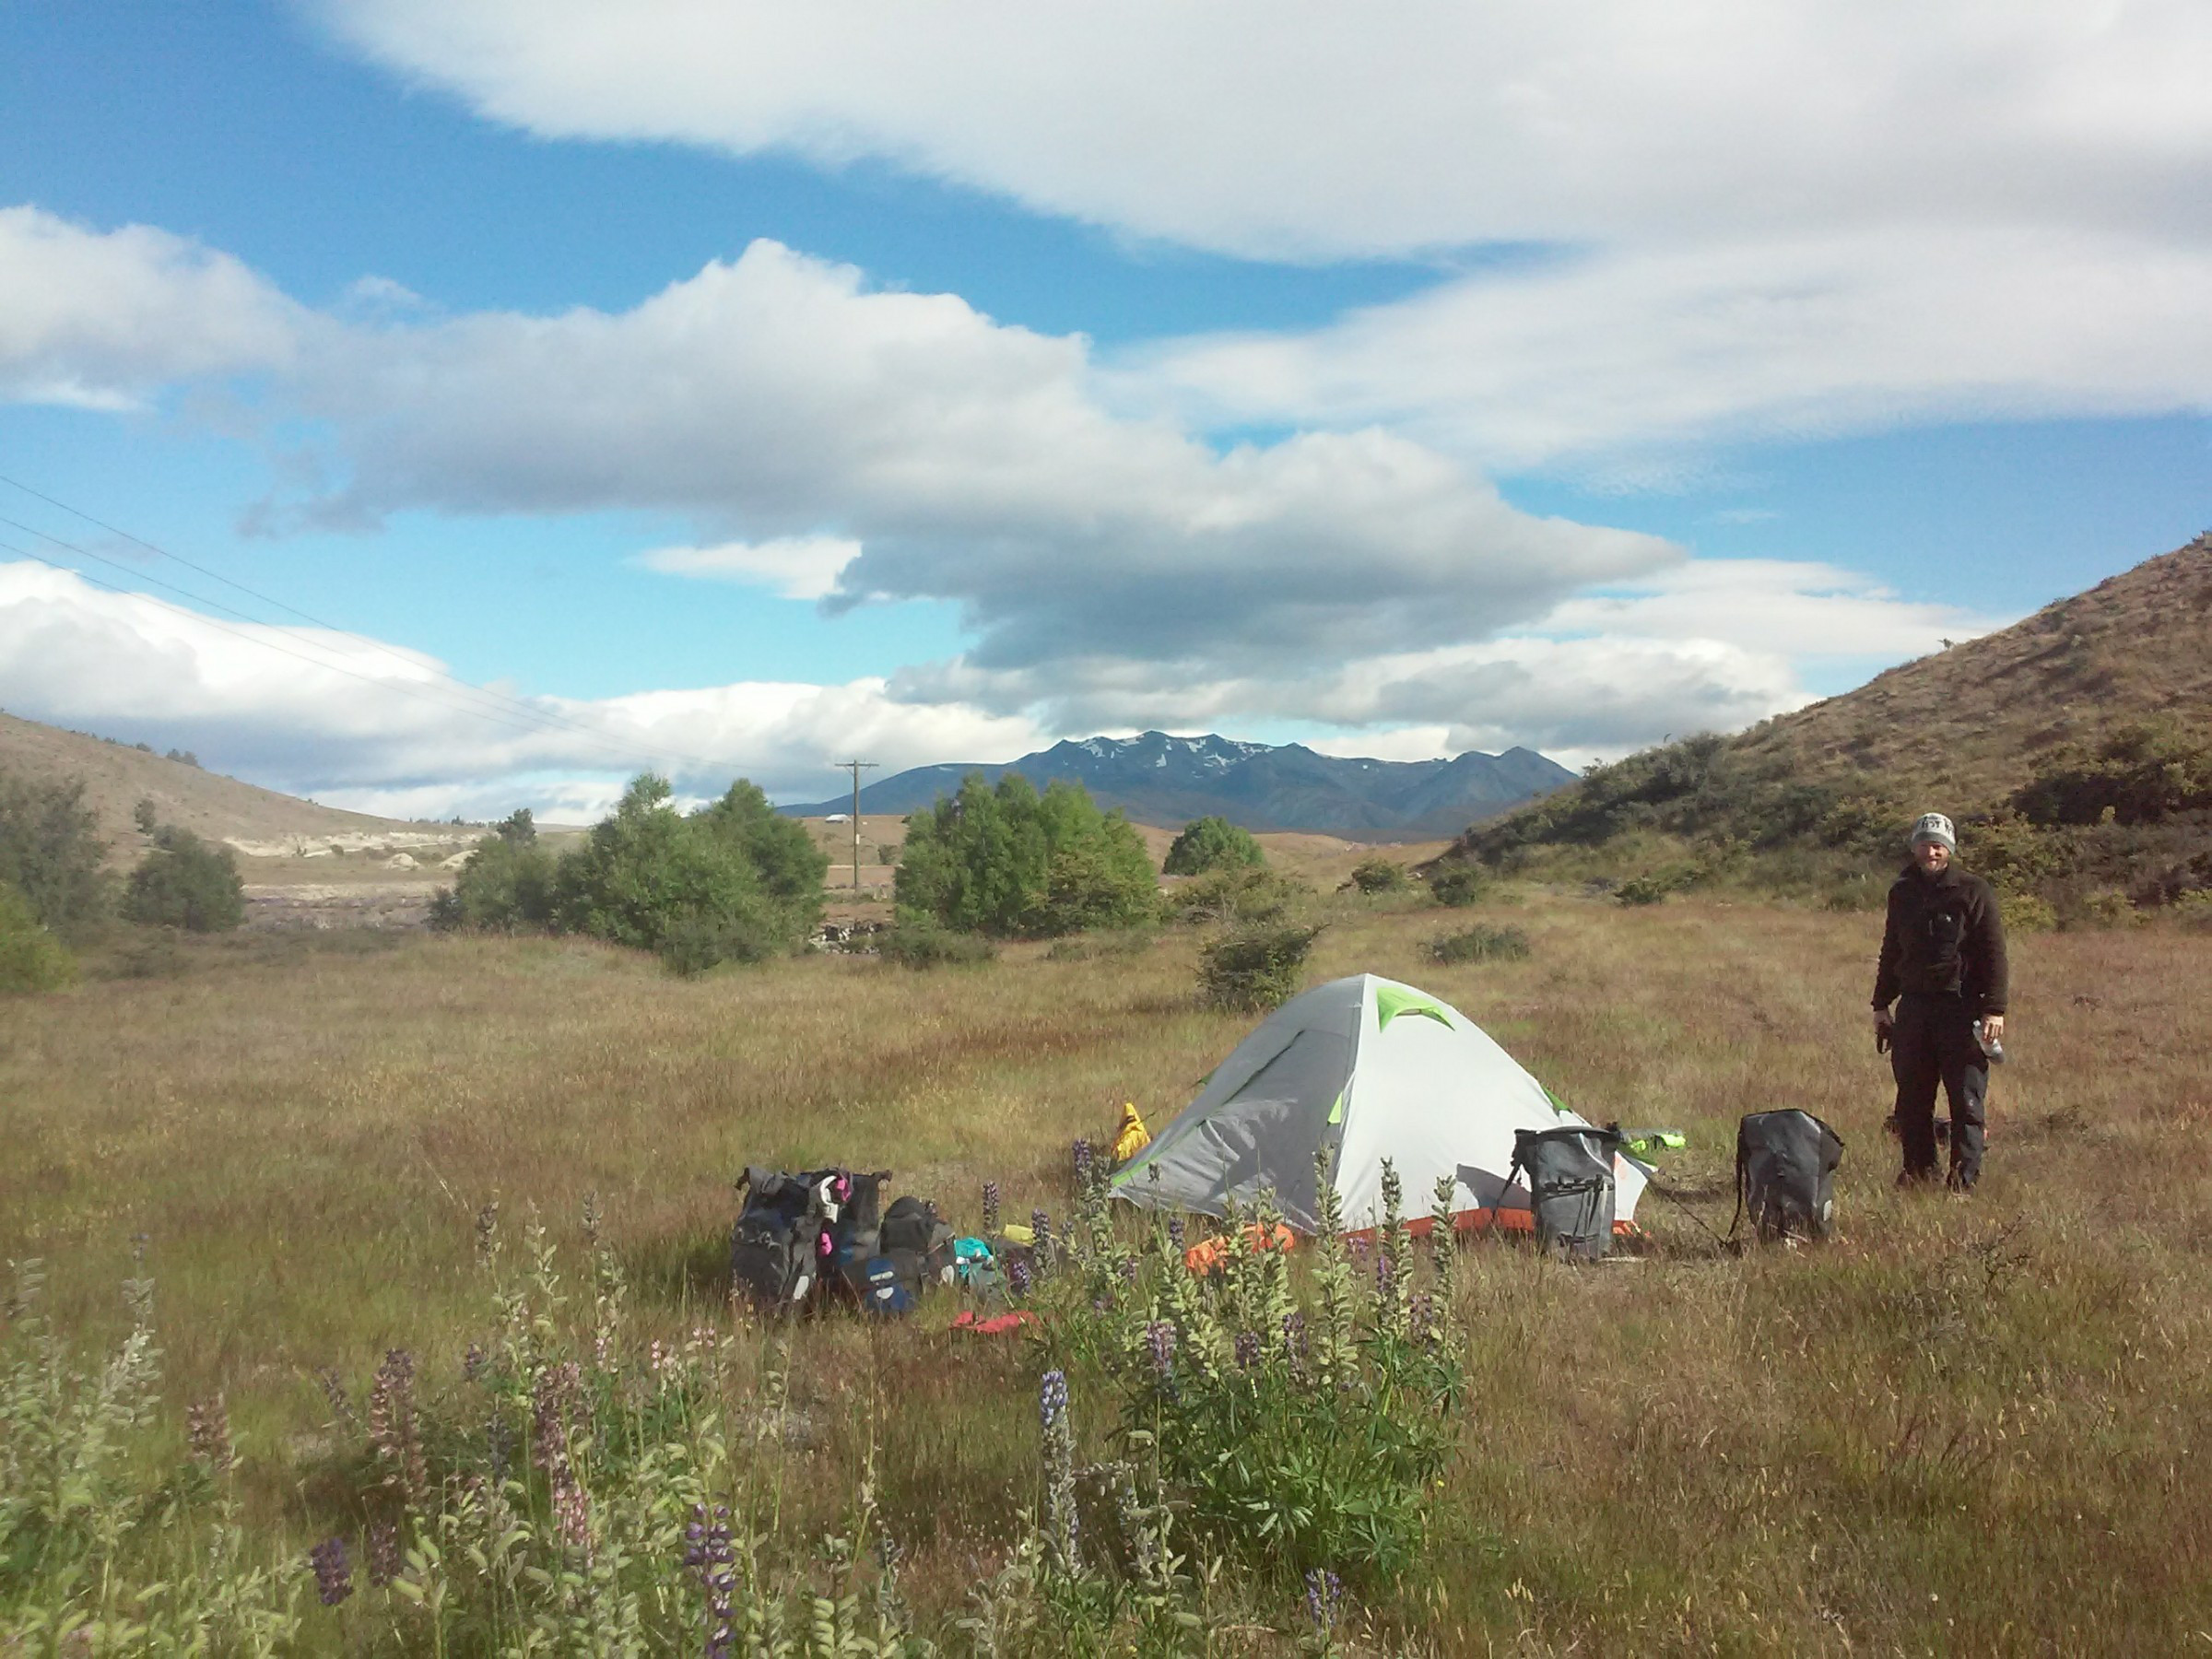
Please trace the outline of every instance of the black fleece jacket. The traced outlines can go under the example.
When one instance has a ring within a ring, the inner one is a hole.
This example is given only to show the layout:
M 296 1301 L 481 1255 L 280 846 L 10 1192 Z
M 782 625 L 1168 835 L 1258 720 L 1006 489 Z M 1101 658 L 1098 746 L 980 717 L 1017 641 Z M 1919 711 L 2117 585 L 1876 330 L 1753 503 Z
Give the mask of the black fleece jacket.
M 1900 993 L 1959 994 L 1974 1015 L 2003 1015 L 2009 987 L 2006 951 L 1997 899 L 1987 881 L 1953 865 L 1933 878 L 1909 864 L 1889 889 L 1885 927 L 1872 1005 L 1885 1008 Z

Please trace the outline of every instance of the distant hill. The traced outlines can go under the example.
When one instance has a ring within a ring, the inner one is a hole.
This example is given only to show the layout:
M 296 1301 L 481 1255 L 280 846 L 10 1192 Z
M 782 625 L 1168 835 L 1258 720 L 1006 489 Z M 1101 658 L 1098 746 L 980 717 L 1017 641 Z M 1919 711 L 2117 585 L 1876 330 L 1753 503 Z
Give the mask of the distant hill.
M 43 782 L 82 781 L 85 803 L 98 817 L 102 835 L 115 847 L 133 850 L 142 843 L 133 822 L 136 802 L 150 797 L 161 821 L 181 826 L 206 839 L 244 843 L 271 843 L 294 838 L 372 837 L 406 832 L 428 833 L 441 827 L 404 823 L 315 804 L 203 770 L 195 761 L 168 758 L 153 750 L 0 713 L 0 771 Z
M 1471 821 L 1508 809 L 1571 781 L 1576 774 L 1538 754 L 1519 747 L 1496 756 L 1470 752 L 1451 759 L 1403 762 L 1327 757 L 1298 745 L 1270 746 L 1222 738 L 1175 736 L 1154 731 L 1128 739 L 1096 738 L 1063 742 L 1007 763 L 940 765 L 913 769 L 862 787 L 863 813 L 908 813 L 930 806 L 975 771 L 991 780 L 1010 772 L 1025 775 L 1041 788 L 1054 778 L 1079 782 L 1102 806 L 1120 808 L 1136 822 L 1172 827 L 1216 814 L 1254 831 L 1310 831 L 1360 841 L 1411 840 L 1452 835 Z M 851 809 L 851 795 L 782 809 L 794 816 L 815 817 Z
M 2212 885 L 2212 534 L 2047 607 L 2011 628 L 1890 669 L 1861 688 L 1726 738 L 1701 736 L 1629 758 L 1517 812 L 1469 827 L 1449 855 L 1510 865 L 1608 848 L 1618 865 L 1665 854 L 1665 838 L 1703 845 L 1704 869 L 1732 855 L 1828 851 L 1877 869 L 1897 863 L 1909 819 L 1922 810 L 1943 810 L 1971 828 L 1961 844 L 1964 862 L 2018 888 L 2079 901 L 2102 891 L 2153 904 Z

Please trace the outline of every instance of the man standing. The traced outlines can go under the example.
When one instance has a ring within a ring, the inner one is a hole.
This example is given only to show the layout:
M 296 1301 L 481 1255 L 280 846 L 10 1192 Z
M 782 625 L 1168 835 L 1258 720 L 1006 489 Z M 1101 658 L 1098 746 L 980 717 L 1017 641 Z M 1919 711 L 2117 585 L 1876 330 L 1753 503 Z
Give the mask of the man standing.
M 1912 861 L 1888 891 L 1886 923 L 1873 997 L 1873 1019 L 1878 1041 L 1887 1038 L 1896 1085 L 1895 1121 L 1903 1147 L 1900 1185 L 1931 1182 L 1937 1172 L 1933 1106 L 1939 1080 L 1951 1111 L 1949 1184 L 1955 1191 L 1971 1191 L 1980 1177 L 1983 1148 L 1989 1054 L 2001 1041 L 2007 993 L 2007 960 L 1998 902 L 1987 881 L 1953 865 L 1957 836 L 1950 819 L 1933 811 L 1917 819 L 1911 836 Z

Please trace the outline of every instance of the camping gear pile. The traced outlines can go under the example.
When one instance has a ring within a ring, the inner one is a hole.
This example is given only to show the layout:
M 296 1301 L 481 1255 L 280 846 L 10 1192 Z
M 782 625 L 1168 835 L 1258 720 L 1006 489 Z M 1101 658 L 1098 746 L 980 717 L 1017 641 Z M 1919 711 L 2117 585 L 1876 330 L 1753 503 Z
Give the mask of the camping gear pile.
M 908 1312 L 927 1286 L 954 1282 L 963 1243 L 929 1201 L 909 1194 L 882 1205 L 892 1171 L 858 1172 L 840 1167 L 788 1174 L 748 1166 L 737 1185 L 745 1201 L 731 1241 L 734 1285 L 760 1311 L 792 1311 L 829 1300 L 843 1300 L 878 1315 Z
M 1410 985 L 1364 973 L 1321 985 L 1286 1003 L 1239 1044 L 1175 1121 L 1151 1137 L 1133 1104 L 1124 1106 L 1106 1190 L 1138 1206 L 1223 1218 L 1253 1214 L 1265 1200 L 1288 1223 L 1262 1247 L 1290 1249 L 1293 1232 L 1315 1231 L 1321 1180 L 1333 1185 L 1339 1212 L 1356 1233 L 1380 1222 L 1384 1161 L 1413 1193 L 1450 1186 L 1453 1230 L 1529 1235 L 1543 1251 L 1571 1260 L 1605 1259 L 1620 1238 L 1636 1236 L 1634 1211 L 1654 1169 L 1641 1158 L 1684 1146 L 1678 1131 L 1595 1125 L 1566 1108 L 1464 1013 Z M 985 1238 L 959 1237 L 930 1202 L 911 1195 L 882 1203 L 892 1172 L 834 1168 L 786 1173 L 748 1167 L 739 1185 L 745 1200 L 731 1244 L 734 1282 L 760 1310 L 784 1312 L 837 1300 L 884 1315 L 908 1312 L 928 1287 L 959 1285 L 988 1303 L 1025 1286 L 1043 1241 L 1019 1223 L 997 1224 L 995 1183 L 985 1189 Z M 1803 1111 L 1774 1111 L 1744 1118 L 1736 1155 L 1737 1224 L 1747 1212 L 1760 1239 L 1826 1237 L 1833 1219 L 1833 1182 L 1844 1144 L 1829 1124 Z M 1206 1240 L 1187 1253 L 1193 1272 L 1216 1270 L 1230 1243 Z M 1078 1156 L 1088 1182 L 1088 1142 Z

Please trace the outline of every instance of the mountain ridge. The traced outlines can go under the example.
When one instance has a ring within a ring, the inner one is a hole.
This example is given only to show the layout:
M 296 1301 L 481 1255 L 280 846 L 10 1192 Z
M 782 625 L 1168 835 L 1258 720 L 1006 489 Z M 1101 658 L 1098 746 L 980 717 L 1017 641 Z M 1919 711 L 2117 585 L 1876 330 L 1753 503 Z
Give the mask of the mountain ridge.
M 861 788 L 862 812 L 907 813 L 926 807 L 974 772 L 991 781 L 1018 772 L 1041 787 L 1057 777 L 1079 782 L 1102 805 L 1141 822 L 1172 826 L 1216 814 L 1255 832 L 1308 831 L 1367 841 L 1418 840 L 1453 834 L 1471 821 L 1505 810 L 1571 781 L 1576 774 L 1532 750 L 1517 747 L 1493 756 L 1472 750 L 1453 759 L 1409 762 L 1326 756 L 1298 744 L 1272 746 L 1207 735 L 1193 737 L 1149 731 L 1133 737 L 1067 739 L 1009 762 L 946 764 L 911 769 Z M 813 817 L 851 810 L 851 795 L 780 808 L 793 817 Z

